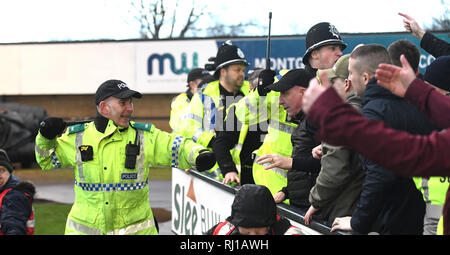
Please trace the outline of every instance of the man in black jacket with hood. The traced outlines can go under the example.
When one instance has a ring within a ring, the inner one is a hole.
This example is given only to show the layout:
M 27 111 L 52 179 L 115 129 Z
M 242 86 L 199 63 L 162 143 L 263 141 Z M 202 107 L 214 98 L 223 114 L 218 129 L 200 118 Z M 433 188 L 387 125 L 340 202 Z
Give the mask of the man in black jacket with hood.
M 275 202 L 268 188 L 262 185 L 246 184 L 241 187 L 237 192 L 233 202 L 231 215 L 223 222 L 217 224 L 207 231 L 206 235 L 298 235 L 302 234 L 300 229 L 291 225 L 288 220 L 277 215 L 277 210 Z
M 27 234 L 30 235 L 34 233 L 34 213 L 32 207 L 32 203 L 35 192 L 35 188 L 31 183 L 25 182 L 21 182 L 16 176 L 12 174 L 13 168 L 6 152 L 0 149 L 0 234 L 9 235 L 23 235 Z

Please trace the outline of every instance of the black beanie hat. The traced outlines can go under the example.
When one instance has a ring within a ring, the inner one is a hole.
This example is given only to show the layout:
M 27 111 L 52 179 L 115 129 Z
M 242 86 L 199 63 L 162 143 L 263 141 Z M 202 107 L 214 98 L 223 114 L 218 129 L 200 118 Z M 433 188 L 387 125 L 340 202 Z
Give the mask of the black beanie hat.
M 11 162 L 6 152 L 2 149 L 0 149 L 0 166 L 4 166 L 9 172 L 10 173 L 14 172 L 13 171 L 13 165 L 12 167 Z
M 450 91 L 450 55 L 446 55 L 448 56 L 443 56 L 439 57 L 428 66 L 424 74 L 424 80 L 437 87 L 447 91 Z
M 245 184 L 238 190 L 232 205 L 232 209 L 230 221 L 233 225 L 247 228 L 260 227 L 265 227 L 270 226 L 276 223 L 276 210 L 277 212 L 276 204 L 268 188 L 261 185 L 249 184 Z

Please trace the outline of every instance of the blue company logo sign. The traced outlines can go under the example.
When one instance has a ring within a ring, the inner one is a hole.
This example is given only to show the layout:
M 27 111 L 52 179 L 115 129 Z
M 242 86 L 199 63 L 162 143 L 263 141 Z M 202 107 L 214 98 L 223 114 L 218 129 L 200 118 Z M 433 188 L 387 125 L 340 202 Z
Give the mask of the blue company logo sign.
M 278 71 L 284 69 L 291 69 L 304 67 L 302 59 L 306 50 L 305 36 L 299 36 L 288 37 L 278 36 L 273 36 L 271 43 L 271 48 L 270 65 L 271 69 Z M 348 45 L 342 54 L 349 54 L 359 44 L 368 44 L 375 43 L 380 44 L 388 48 L 390 44 L 398 40 L 405 39 L 410 41 L 415 44 L 421 53 L 419 67 L 420 72 L 423 74 L 428 66 L 434 61 L 434 57 L 420 47 L 420 41 L 409 33 L 403 32 L 385 33 L 361 34 L 341 34 L 343 41 Z M 247 70 L 257 67 L 265 67 L 266 54 L 267 50 L 267 43 L 266 38 L 246 39 L 235 38 L 231 39 L 233 44 L 239 47 L 244 53 L 246 58 L 250 63 Z M 450 34 L 447 32 L 436 32 L 432 34 L 445 42 L 450 42 Z M 225 40 L 217 40 L 217 47 L 220 47 Z
M 198 53 L 196 52 L 192 53 L 192 67 L 188 68 L 187 54 L 183 52 L 181 55 L 181 67 L 177 68 L 175 57 L 169 53 L 165 53 L 161 55 L 157 53 L 150 55 L 147 62 L 147 69 L 148 75 L 153 75 L 153 68 L 156 63 L 159 67 L 159 74 L 162 75 L 165 73 L 164 64 L 167 59 L 170 63 L 171 72 L 177 75 L 183 74 L 183 73 L 187 74 L 193 69 L 198 67 Z

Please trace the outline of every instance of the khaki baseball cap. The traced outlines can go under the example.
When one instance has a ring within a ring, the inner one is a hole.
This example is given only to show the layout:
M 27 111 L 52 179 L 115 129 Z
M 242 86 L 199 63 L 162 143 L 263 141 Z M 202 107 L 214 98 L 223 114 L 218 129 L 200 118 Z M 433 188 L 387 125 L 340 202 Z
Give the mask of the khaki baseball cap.
M 320 72 L 325 72 L 330 80 L 337 77 L 344 79 L 347 79 L 349 74 L 348 68 L 349 62 L 350 54 L 347 54 L 340 57 L 332 68 L 328 69 L 320 70 Z

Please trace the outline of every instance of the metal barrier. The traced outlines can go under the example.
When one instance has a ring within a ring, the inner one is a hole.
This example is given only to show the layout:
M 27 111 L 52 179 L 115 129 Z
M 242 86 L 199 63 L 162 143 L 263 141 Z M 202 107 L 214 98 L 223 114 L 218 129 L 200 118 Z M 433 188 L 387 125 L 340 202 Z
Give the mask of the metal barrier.
M 352 232 L 340 231 L 331 232 L 331 228 L 324 222 L 313 218 L 309 225 L 305 225 L 304 216 L 306 212 L 296 207 L 282 203 L 277 205 L 278 214 L 290 220 L 295 226 L 299 227 L 303 230 L 308 233 L 314 234 L 333 235 L 348 235 Z M 215 179 L 214 177 L 206 172 L 202 173 L 195 171 L 191 171 L 190 175 L 203 181 L 233 195 L 234 196 L 240 186 L 232 186 L 223 184 Z

